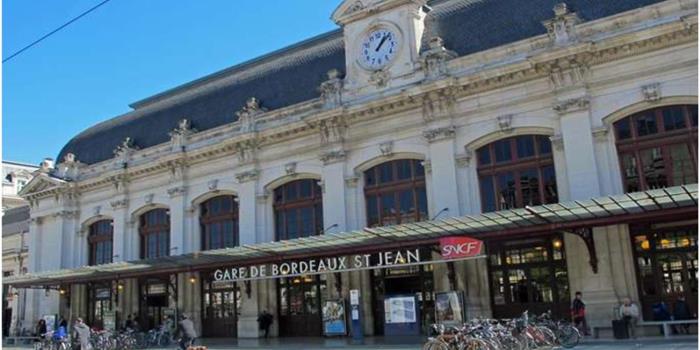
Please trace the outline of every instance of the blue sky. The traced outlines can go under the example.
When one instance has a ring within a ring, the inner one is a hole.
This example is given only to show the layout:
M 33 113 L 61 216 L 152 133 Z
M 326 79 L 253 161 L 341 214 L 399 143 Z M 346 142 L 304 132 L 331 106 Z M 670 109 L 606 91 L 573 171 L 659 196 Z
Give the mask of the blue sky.
M 55 158 L 62 147 L 70 138 L 91 125 L 129 111 L 128 104 L 219 70 L 336 28 L 329 16 L 341 0 L 113 0 L 20 55 L 3 64 L 2 71 L 2 153 L 3 159 L 37 164 L 45 157 Z M 96 4 L 102 0 L 4 0 L 2 11 L 2 54 L 4 58 Z

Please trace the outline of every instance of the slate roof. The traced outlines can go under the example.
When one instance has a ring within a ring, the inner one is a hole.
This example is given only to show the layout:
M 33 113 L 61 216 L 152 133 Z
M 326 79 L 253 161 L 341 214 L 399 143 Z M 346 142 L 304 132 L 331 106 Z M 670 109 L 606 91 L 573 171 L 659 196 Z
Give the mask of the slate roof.
M 257 97 L 265 108 L 273 110 L 319 97 L 318 86 L 326 79 L 326 72 L 334 68 L 344 72 L 345 63 L 342 30 L 338 29 L 232 67 L 135 103 L 131 105 L 135 110 L 91 127 L 71 139 L 59 153 L 58 160 L 61 161 L 66 153 L 73 153 L 83 163 L 92 164 L 112 158 L 114 148 L 129 136 L 140 149 L 169 141 L 168 132 L 175 128 L 180 119 L 187 118 L 199 132 L 235 121 L 235 112 L 241 109 L 249 97 Z M 443 37 L 446 47 L 463 56 L 546 33 L 542 21 L 552 18 L 554 5 L 563 0 L 434 0 L 429 3 L 433 10 L 427 16 L 424 40 L 437 36 Z M 566 0 L 567 6 L 586 22 L 655 3 L 662 0 Z M 177 98 L 177 103 L 159 108 L 157 103 L 168 98 Z M 202 89 L 192 96 L 182 97 L 185 93 Z M 208 88 L 212 82 L 217 88 Z

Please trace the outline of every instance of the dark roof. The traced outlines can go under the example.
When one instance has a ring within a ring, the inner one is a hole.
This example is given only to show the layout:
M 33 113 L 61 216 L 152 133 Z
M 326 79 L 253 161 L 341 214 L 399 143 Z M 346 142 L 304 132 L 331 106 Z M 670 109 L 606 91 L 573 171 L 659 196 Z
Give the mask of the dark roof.
M 326 72 L 333 68 L 344 71 L 345 61 L 341 29 L 330 32 L 221 71 L 132 104 L 135 110 L 91 127 L 70 140 L 57 156 L 60 162 L 66 153 L 73 153 L 82 162 L 91 164 L 112 158 L 114 148 L 129 136 L 139 148 L 151 147 L 169 140 L 168 132 L 175 128 L 179 119 L 186 118 L 200 131 L 209 129 L 235 121 L 235 114 L 251 96 L 258 98 L 264 107 L 273 110 L 319 97 L 318 87 L 326 78 Z M 429 3 L 434 10 L 427 16 L 425 41 L 434 36 L 443 37 L 446 47 L 463 56 L 546 33 L 542 21 L 552 18 L 554 5 L 562 0 L 437 0 Z M 608 1 L 586 0 L 566 0 L 567 6 L 586 22 L 662 1 L 658 0 L 620 0 Z M 177 103 L 160 108 L 156 103 L 171 97 L 181 98 Z M 201 92 L 185 98 L 177 95 L 202 87 Z M 230 79 L 234 75 L 257 69 L 255 73 L 243 78 Z M 210 82 L 222 83 L 218 88 L 203 87 Z
M 2 226 L 6 225 L 21 222 L 26 221 L 30 219 L 30 210 L 29 206 L 24 206 L 12 208 L 5 210 L 2 216 Z

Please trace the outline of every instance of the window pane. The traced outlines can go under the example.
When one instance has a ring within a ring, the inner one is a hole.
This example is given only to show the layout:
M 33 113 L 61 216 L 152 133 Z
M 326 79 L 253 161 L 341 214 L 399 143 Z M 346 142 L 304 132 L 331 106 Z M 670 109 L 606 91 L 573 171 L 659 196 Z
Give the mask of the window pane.
M 686 127 L 685 123 L 684 108 L 680 106 L 676 106 L 674 107 L 665 107 L 663 110 L 663 117 L 664 127 L 666 131 L 670 131 L 674 130 L 683 129 Z
M 403 223 L 412 222 L 416 220 L 414 201 L 412 189 L 400 191 L 399 198 L 399 204 L 401 216 L 401 222 Z
M 376 168 L 372 168 L 365 172 L 365 180 L 366 186 L 371 186 L 376 184 L 376 178 L 375 176 L 376 172 Z
M 538 174 L 537 169 L 528 169 L 520 172 L 520 183 L 522 200 L 524 205 L 529 206 L 542 204 L 541 203 L 539 192 L 539 178 Z
M 414 172 L 414 177 L 417 178 L 424 178 L 425 174 L 424 175 L 425 171 L 423 166 L 423 162 L 418 160 L 414 160 L 413 162 Z
M 286 232 L 287 234 L 285 238 L 290 239 L 299 238 L 298 228 L 298 224 L 297 213 L 296 209 L 292 209 L 287 211 L 286 212 Z
M 381 195 L 381 207 L 382 225 L 391 225 L 397 223 L 396 217 L 396 213 L 394 193 L 390 193 Z
M 286 196 L 285 201 L 289 201 L 297 199 L 298 194 L 297 193 L 297 184 L 295 183 L 290 183 L 286 185 L 285 184 L 286 192 Z
M 168 256 L 169 254 L 169 250 L 168 237 L 169 233 L 166 231 L 164 231 L 160 233 L 160 235 L 159 240 L 160 238 L 159 245 L 160 255 L 158 256 Z
M 490 156 L 490 148 L 488 146 L 480 148 L 477 152 L 477 154 L 479 165 L 487 165 L 491 163 Z
M 397 164 L 397 179 L 400 180 L 410 179 L 411 177 L 411 160 L 398 160 L 396 166 Z
M 539 152 L 540 156 L 541 155 L 551 154 L 551 142 L 548 136 L 538 136 Z
M 698 106 L 694 105 L 690 105 L 688 106 L 687 106 L 690 118 L 691 125 L 693 126 L 697 126 L 698 124 Z
M 544 187 L 545 203 L 554 203 L 558 202 L 558 194 L 556 180 L 555 170 L 553 165 L 542 168 L 543 180 Z
M 560 302 L 568 302 L 569 300 L 570 293 L 569 291 L 568 274 L 566 267 L 555 267 L 555 277 L 557 289 L 558 296 Z
M 322 233 L 325 228 L 323 225 L 323 213 L 322 206 L 321 204 L 317 204 L 314 208 L 315 208 L 315 220 L 316 230 L 313 234 L 318 234 Z
M 634 192 L 640 190 L 639 176 L 637 168 L 637 162 L 636 158 L 633 154 L 630 153 L 626 154 L 621 154 L 621 158 L 623 175 L 625 181 L 626 187 L 626 192 Z
M 493 176 L 483 176 L 480 180 L 480 186 L 483 210 L 481 211 L 485 212 L 496 211 L 496 205 L 495 194 L 493 184 Z
M 301 236 L 306 237 L 310 236 L 314 234 L 313 207 L 305 207 L 300 209 L 301 231 Z
M 653 111 L 649 111 L 639 115 L 635 118 L 635 122 L 638 136 L 644 136 L 657 133 L 657 126 L 656 119 L 655 115 Z
M 279 187 L 281 188 L 276 188 L 274 191 L 274 199 L 275 203 L 279 203 L 283 201 L 283 187 Z
M 499 195 L 498 202 L 499 200 L 499 210 L 509 209 L 516 208 L 516 193 L 514 177 L 512 172 L 506 172 L 497 175 Z
M 384 183 L 393 181 L 393 163 L 391 162 L 387 162 L 380 165 L 379 164 L 380 179 L 379 183 Z
M 626 139 L 631 138 L 630 118 L 624 118 L 614 124 L 616 135 L 618 140 L 622 140 Z
M 531 285 L 532 302 L 541 302 L 550 303 L 554 301 L 551 279 L 549 267 L 539 267 L 530 269 L 531 280 L 530 287 Z
M 531 157 L 535 155 L 535 149 L 533 137 L 534 136 L 528 135 L 524 136 L 517 136 L 516 141 L 517 152 L 518 158 L 524 158 Z
M 302 180 L 300 183 L 300 198 L 310 198 L 312 194 L 311 193 L 312 185 L 315 180 Z
M 373 195 L 367 195 L 366 200 L 367 214 L 368 226 L 372 226 L 377 225 L 379 221 L 379 217 L 377 207 L 377 197 Z
M 234 234 L 233 230 L 234 224 L 233 220 L 227 220 L 223 222 L 224 247 L 234 247 L 236 244 L 234 238 Z
M 641 256 L 637 258 L 637 263 L 641 280 L 641 285 L 642 291 L 644 295 L 656 295 L 656 282 L 654 276 L 652 264 L 652 259 L 649 257 Z
M 667 187 L 668 183 L 662 150 L 660 147 L 653 148 L 640 151 L 640 156 L 642 161 L 644 178 L 648 189 L 653 189 Z
M 503 305 L 506 303 L 505 294 L 505 279 L 503 275 L 503 271 L 495 271 L 491 273 L 492 283 L 493 303 L 496 305 Z
M 285 239 L 286 235 L 284 229 L 285 225 L 284 218 L 284 211 L 280 210 L 276 212 L 275 219 L 275 227 L 276 237 L 279 239 Z
M 233 197 L 231 196 L 227 196 L 222 198 L 221 207 L 221 211 L 225 213 L 232 213 L 233 211 Z
M 694 165 L 687 144 L 677 144 L 675 145 L 671 145 L 667 148 L 670 154 L 672 165 L 672 185 L 676 185 L 688 184 L 697 182 Z
M 510 303 L 529 303 L 528 290 L 528 283 L 527 279 L 523 270 L 518 269 L 508 270 L 508 280 L 510 288 Z
M 147 258 L 152 258 L 157 256 L 157 234 L 149 234 L 147 237 Z
M 428 217 L 428 209 L 426 193 L 425 187 L 420 187 L 416 189 L 416 194 L 420 220 L 426 220 Z
M 503 162 L 512 160 L 511 149 L 511 139 L 506 139 L 504 140 L 497 141 L 494 143 L 494 147 L 496 162 Z

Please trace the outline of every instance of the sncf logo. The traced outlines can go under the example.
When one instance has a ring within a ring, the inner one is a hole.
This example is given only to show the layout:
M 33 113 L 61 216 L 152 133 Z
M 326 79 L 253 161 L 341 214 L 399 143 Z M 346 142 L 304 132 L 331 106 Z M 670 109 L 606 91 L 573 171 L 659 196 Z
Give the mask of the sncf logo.
M 483 243 L 482 241 L 467 237 L 445 237 L 447 238 L 440 238 L 441 254 L 444 259 L 453 259 L 470 257 L 475 256 L 481 253 Z

